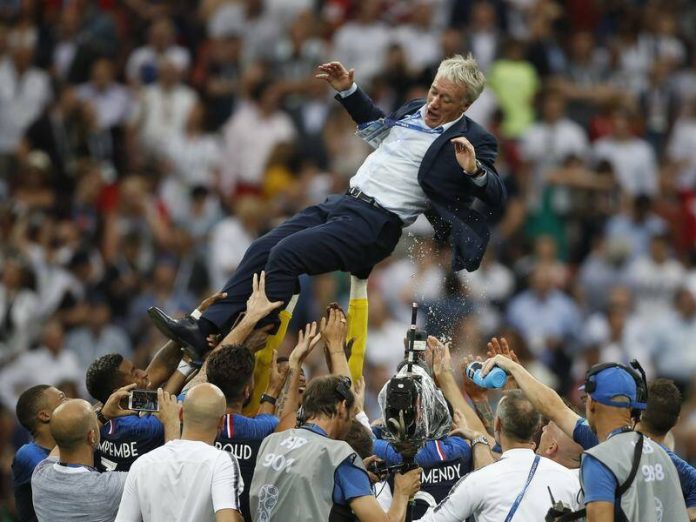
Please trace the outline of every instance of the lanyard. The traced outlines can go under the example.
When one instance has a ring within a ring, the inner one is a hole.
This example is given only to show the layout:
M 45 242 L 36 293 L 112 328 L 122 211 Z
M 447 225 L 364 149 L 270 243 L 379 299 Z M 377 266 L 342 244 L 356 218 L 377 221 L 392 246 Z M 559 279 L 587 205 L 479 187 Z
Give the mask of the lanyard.
M 410 118 L 406 118 L 401 120 L 395 120 L 391 118 L 386 118 L 385 121 L 389 127 L 398 126 L 409 129 L 429 134 L 442 134 L 444 130 L 442 126 L 435 128 L 429 128 L 420 126 L 406 121 L 408 119 L 415 119 L 415 117 Z
M 505 519 L 505 522 L 510 522 L 518 508 L 534 476 L 538 466 L 540 460 L 540 456 L 535 456 L 535 457 L 525 484 L 524 487 L 515 500 L 510 510 Z

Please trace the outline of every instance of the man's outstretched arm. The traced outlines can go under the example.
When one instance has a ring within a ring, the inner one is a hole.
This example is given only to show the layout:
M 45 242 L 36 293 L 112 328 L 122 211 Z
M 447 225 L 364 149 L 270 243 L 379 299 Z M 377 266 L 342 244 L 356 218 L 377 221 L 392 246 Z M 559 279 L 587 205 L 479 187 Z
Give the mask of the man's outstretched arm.
M 481 372 L 483 378 L 494 366 L 498 366 L 510 374 L 516 380 L 519 387 L 534 406 L 541 414 L 551 420 L 572 439 L 575 427 L 580 416 L 567 406 L 559 395 L 553 390 L 536 379 L 521 365 L 502 355 L 498 355 L 486 361 Z M 503 338 L 502 342 L 507 343 Z

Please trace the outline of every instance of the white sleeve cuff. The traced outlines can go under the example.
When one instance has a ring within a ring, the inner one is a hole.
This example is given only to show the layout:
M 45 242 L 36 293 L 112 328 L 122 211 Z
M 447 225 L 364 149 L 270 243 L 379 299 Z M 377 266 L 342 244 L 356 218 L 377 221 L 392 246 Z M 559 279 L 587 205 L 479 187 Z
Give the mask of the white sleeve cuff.
M 355 415 L 355 419 L 361 423 L 364 426 L 372 433 L 372 429 L 370 425 L 370 422 L 368 417 L 364 411 L 361 411 Z
M 479 177 L 471 178 L 473 183 L 480 187 L 485 186 L 487 182 L 487 178 L 488 174 L 487 172 L 483 172 L 485 173 Z
M 338 92 L 338 94 L 341 98 L 345 98 L 353 94 L 357 91 L 357 85 L 354 81 L 353 83 L 349 89 L 341 91 Z

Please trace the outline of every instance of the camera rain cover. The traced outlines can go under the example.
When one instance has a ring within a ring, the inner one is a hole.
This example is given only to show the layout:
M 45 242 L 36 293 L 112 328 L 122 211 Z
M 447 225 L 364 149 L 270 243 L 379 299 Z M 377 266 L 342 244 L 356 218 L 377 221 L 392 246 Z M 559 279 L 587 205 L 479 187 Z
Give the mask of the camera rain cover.
M 397 446 L 401 443 L 421 443 L 428 439 L 438 439 L 446 435 L 451 429 L 452 420 L 444 397 L 427 371 L 417 364 L 412 365 L 412 374 L 409 376 L 406 364 L 385 384 L 378 396 L 378 403 L 381 411 L 384 424 L 383 437 Z

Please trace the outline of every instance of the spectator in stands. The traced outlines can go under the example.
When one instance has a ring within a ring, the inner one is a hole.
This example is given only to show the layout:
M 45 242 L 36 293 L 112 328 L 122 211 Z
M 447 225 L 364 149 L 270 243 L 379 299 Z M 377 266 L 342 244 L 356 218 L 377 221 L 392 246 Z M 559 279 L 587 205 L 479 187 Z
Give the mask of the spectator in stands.
M 30 344 L 36 333 L 32 321 L 38 305 L 38 297 L 31 284 L 32 275 L 28 263 L 20 257 L 7 257 L 2 264 L 2 277 L 0 281 L 0 330 L 0 365 L 11 358 L 28 349 Z
M 634 114 L 625 108 L 617 107 L 611 113 L 611 121 L 612 129 L 611 134 L 598 140 L 594 143 L 592 153 L 596 161 L 607 160 L 612 166 L 617 180 L 623 191 L 628 195 L 633 197 L 643 194 L 654 196 L 658 191 L 658 178 L 656 156 L 654 151 L 646 141 L 633 135 L 632 124 Z
M 552 275 L 547 265 L 537 265 L 530 277 L 530 288 L 514 297 L 510 302 L 507 311 L 507 317 L 510 324 L 521 332 L 530 349 L 537 357 L 548 358 L 554 370 L 562 375 L 564 365 L 563 358 L 563 350 L 569 350 L 578 340 L 581 315 L 576 305 L 565 293 L 553 287 Z
M 651 353 L 655 363 L 657 375 L 673 379 L 685 393 L 692 390 L 693 374 L 696 369 L 696 359 L 694 355 L 694 336 L 696 332 L 696 299 L 693 288 L 680 287 L 675 292 L 672 306 L 667 311 L 666 317 L 657 323 L 650 329 Z
M 101 129 L 109 129 L 126 125 L 133 107 L 132 97 L 126 87 L 116 82 L 114 77 L 115 73 L 113 63 L 109 60 L 103 58 L 96 61 L 92 66 L 90 82 L 79 86 L 77 90 L 77 95 L 80 100 L 90 103 L 93 107 L 96 113 L 97 126 Z
M 23 353 L 12 363 L 0 371 L 0 397 L 5 403 L 14 404 L 22 391 L 34 386 L 45 383 L 55 386 L 62 382 L 71 382 L 80 387 L 84 373 L 75 354 L 66 349 L 64 342 L 64 328 L 60 321 L 53 318 L 47 321 L 43 327 L 41 338 L 41 343 L 37 348 Z
M 250 88 L 249 99 L 240 106 L 223 128 L 224 150 L 221 187 L 225 194 L 233 191 L 258 193 L 263 181 L 263 173 L 271 152 L 277 143 L 290 142 L 294 140 L 296 132 L 290 117 L 279 109 L 280 95 L 278 84 L 268 79 L 262 79 Z
M 221 390 L 212 384 L 202 383 L 190 389 L 184 401 L 182 415 L 183 427 L 180 439 L 174 440 L 138 459 L 128 474 L 116 519 L 119 522 L 159 522 L 169 521 L 242 522 L 240 499 L 244 484 L 237 460 L 233 454 L 216 449 L 213 443 L 223 424 L 225 415 L 225 398 Z
M 551 506 L 550 490 L 554 498 L 576 510 L 579 485 L 577 476 L 560 464 L 534 455 L 535 444 L 534 439 L 541 420 L 539 413 L 521 391 L 511 391 L 504 396 L 498 405 L 494 426 L 496 438 L 503 451 L 501 460 L 472 473 L 454 487 L 449 496 L 434 510 L 418 520 L 425 521 L 463 520 L 473 515 L 478 520 L 499 520 L 503 518 L 512 519 L 515 514 L 521 519 L 542 520 Z
M 66 348 L 78 358 L 80 367 L 83 371 L 96 359 L 111 353 L 117 353 L 124 357 L 130 356 L 132 349 L 130 340 L 122 328 L 111 323 L 111 308 L 103 295 L 93 294 L 86 299 L 91 311 L 87 317 L 87 322 L 84 326 L 73 329 L 66 339 Z
M 66 400 L 65 394 L 56 388 L 48 385 L 37 385 L 25 390 L 20 396 L 16 405 L 16 415 L 20 425 L 32 435 L 32 441 L 22 446 L 16 453 L 12 463 L 12 483 L 19 522 L 28 522 L 35 521 L 36 517 L 32 501 L 31 476 L 36 466 L 49 455 L 55 444 L 50 428 L 51 417 L 55 409 Z
M 186 85 L 182 83 L 181 79 L 184 72 L 179 62 L 169 57 L 163 57 L 158 62 L 157 82 L 147 86 L 141 91 L 139 100 L 131 119 L 131 124 L 138 134 L 140 144 L 147 159 L 155 158 L 162 154 L 171 137 L 185 131 L 187 119 L 198 98 L 196 92 Z
M 182 74 L 187 70 L 190 64 L 190 55 L 187 49 L 176 44 L 176 31 L 173 22 L 166 18 L 160 18 L 152 23 L 148 31 L 148 44 L 134 50 L 130 56 L 126 65 L 126 75 L 129 81 L 136 85 L 150 85 L 160 78 L 164 64 L 173 67 Z
M 14 165 L 16 150 L 24 133 L 39 116 L 50 101 L 51 97 L 49 78 L 45 71 L 33 66 L 33 62 L 37 36 L 36 32 L 26 31 L 10 31 L 6 38 L 10 56 L 0 63 L 0 129 L 0 172 L 9 173 Z

